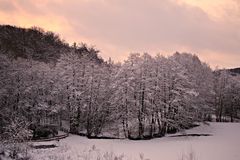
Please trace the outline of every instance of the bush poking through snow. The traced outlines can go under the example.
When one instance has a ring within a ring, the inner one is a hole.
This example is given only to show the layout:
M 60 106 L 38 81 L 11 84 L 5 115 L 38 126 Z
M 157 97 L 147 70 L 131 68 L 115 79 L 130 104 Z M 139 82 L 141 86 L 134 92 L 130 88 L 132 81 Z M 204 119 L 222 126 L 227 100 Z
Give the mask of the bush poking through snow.
M 16 117 L 18 116 L 13 116 L 11 119 L 11 120 L 7 126 L 5 128 L 4 126 L 4 131 L 0 138 L 1 139 L 0 143 L 1 149 L 0 159 L 8 159 L 6 158 L 19 159 L 24 160 L 29 159 L 28 154 L 28 149 L 29 147 L 27 141 L 31 135 L 31 133 L 28 129 L 29 123 L 22 118 Z
M 111 151 L 104 152 L 99 149 L 94 145 L 89 149 L 83 150 L 85 151 L 75 153 L 71 152 L 75 149 L 73 149 L 68 146 L 64 145 L 50 150 L 40 149 L 36 149 L 32 150 L 31 154 L 32 160 L 151 160 L 147 158 L 145 158 L 144 154 L 140 154 L 138 159 L 133 159 L 123 154 L 117 154 Z
M 185 154 L 182 155 L 181 159 L 178 160 L 198 160 L 194 151 L 192 149 L 187 155 Z
M 94 144 L 87 152 L 83 153 L 84 154 L 80 157 L 83 158 L 80 160 L 94 160 L 92 159 L 101 160 L 124 160 L 126 158 L 123 154 L 119 155 L 114 154 L 116 153 L 110 152 L 106 152 L 102 153 L 99 149 L 98 150 Z
M 140 160 L 149 160 L 151 159 L 145 158 L 145 157 L 143 153 L 142 153 L 138 156 L 140 156 Z

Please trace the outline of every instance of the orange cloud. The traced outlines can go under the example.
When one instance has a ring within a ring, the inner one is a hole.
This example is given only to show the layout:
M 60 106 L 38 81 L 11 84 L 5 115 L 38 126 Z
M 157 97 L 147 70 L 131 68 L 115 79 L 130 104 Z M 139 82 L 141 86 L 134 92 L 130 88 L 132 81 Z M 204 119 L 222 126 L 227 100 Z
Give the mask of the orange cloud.
M 198 7 L 205 11 L 210 17 L 216 20 L 221 20 L 227 15 L 226 10 L 233 10 L 235 12 L 237 11 L 236 4 L 237 3 L 233 0 L 178 0 L 178 2 L 186 3 L 187 4 L 193 6 Z
M 63 0 L 26 0 L 22 1 L 8 0 L 0 0 L 0 23 L 20 26 L 25 27 L 37 26 L 57 33 L 68 42 L 85 42 L 94 45 L 103 52 L 100 53 L 103 58 L 111 57 L 116 61 L 122 61 L 127 58 L 128 52 L 149 52 L 153 54 L 158 53 L 168 55 L 176 51 L 183 52 L 194 52 L 213 66 L 218 65 L 224 67 L 238 66 L 240 64 L 235 60 L 239 58 L 240 45 L 239 47 L 240 35 L 240 4 L 237 5 L 238 0 L 169 0 L 163 1 L 153 0 L 149 1 L 135 0 L 75 0 L 71 0 L 67 1 Z

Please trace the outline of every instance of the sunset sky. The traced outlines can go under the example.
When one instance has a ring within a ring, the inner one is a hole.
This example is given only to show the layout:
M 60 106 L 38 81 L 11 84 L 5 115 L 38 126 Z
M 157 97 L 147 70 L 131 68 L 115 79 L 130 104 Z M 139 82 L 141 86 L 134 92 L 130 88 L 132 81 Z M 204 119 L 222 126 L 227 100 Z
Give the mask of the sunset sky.
M 127 58 L 128 54 L 132 52 L 147 52 L 153 55 L 160 53 L 164 55 L 169 55 L 177 51 L 182 52 L 190 52 L 199 56 L 201 60 L 205 61 L 213 68 L 217 67 L 224 68 L 240 67 L 240 0 L 0 0 L 0 24 L 7 24 L 25 27 L 38 26 L 46 30 L 53 31 L 57 33 L 70 44 L 74 42 L 85 42 L 94 46 L 101 51 L 100 56 L 106 59 L 111 56 L 114 61 L 121 61 Z

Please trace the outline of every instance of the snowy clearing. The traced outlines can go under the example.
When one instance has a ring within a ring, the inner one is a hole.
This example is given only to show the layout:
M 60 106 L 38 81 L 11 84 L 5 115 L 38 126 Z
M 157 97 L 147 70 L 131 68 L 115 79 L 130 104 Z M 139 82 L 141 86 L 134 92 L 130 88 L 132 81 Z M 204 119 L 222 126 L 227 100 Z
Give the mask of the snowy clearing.
M 129 159 L 135 160 L 140 159 L 140 154 L 144 156 L 145 159 L 156 160 L 180 160 L 184 159 L 183 155 L 193 154 L 196 160 L 240 160 L 240 123 L 210 123 L 210 125 L 206 125 L 202 124 L 201 126 L 186 131 L 187 134 L 209 134 L 213 136 L 193 136 L 173 137 L 169 137 L 173 135 L 171 135 L 161 138 L 149 140 L 136 141 L 124 140 L 115 140 L 93 139 L 87 139 L 87 138 L 75 135 L 71 135 L 64 139 L 59 141 L 59 147 L 54 148 L 50 149 L 36 149 L 31 153 L 35 159 L 50 159 L 70 159 L 74 160 L 81 159 L 94 159 L 91 154 L 92 150 L 96 151 L 98 153 L 114 153 L 119 155 L 123 154 Z M 180 132 L 175 135 L 181 134 Z

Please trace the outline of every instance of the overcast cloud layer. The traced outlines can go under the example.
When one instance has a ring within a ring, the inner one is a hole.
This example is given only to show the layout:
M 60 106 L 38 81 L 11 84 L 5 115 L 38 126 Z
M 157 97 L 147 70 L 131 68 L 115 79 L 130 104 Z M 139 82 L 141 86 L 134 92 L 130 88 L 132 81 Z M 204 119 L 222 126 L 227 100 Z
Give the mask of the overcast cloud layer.
M 210 64 L 213 68 L 216 66 L 229 68 L 232 67 L 240 67 L 240 0 L 212 0 L 211 2 L 207 0 L 202 0 L 201 3 L 197 0 L 134 0 L 70 0 L 66 1 L 62 0 L 23 0 L 19 1 L 9 0 L 0 0 L 0 24 L 10 24 L 24 27 L 39 26 L 47 30 L 51 30 L 60 34 L 60 36 L 70 42 L 85 42 L 94 45 L 101 50 L 100 55 L 105 58 L 111 57 L 116 61 L 121 61 L 126 58 L 130 52 L 148 52 L 153 55 L 160 53 L 164 55 L 169 55 L 176 51 L 183 52 L 189 52 L 197 54 L 200 58 Z

